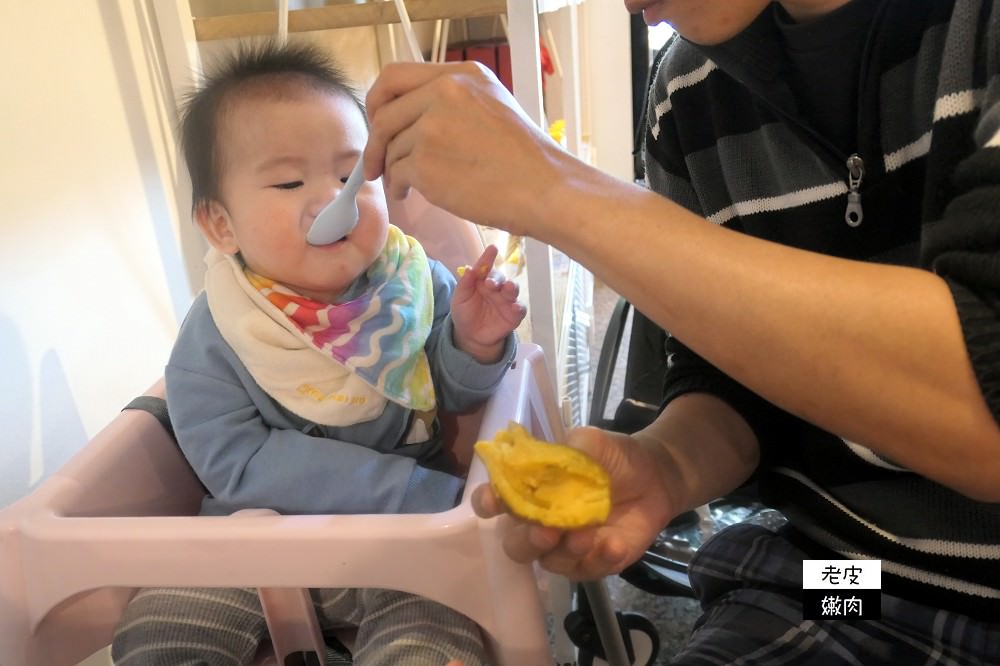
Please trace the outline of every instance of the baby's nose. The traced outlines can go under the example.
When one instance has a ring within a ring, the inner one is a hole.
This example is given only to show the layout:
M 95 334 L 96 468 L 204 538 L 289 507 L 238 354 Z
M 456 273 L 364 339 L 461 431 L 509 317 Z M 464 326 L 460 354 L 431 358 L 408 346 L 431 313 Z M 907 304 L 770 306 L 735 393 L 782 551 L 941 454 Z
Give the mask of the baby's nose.
M 326 186 L 318 192 L 311 208 L 311 211 L 314 217 L 323 209 L 335 200 L 344 187 L 344 183 L 337 179 L 333 183 Z

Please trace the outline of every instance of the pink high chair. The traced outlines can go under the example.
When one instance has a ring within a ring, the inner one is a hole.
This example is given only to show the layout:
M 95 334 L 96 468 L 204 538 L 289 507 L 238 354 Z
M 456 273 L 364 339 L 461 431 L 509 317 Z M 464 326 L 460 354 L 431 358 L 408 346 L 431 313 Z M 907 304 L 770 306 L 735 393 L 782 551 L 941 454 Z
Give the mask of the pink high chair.
M 470 505 L 471 490 L 488 479 L 484 467 L 471 453 L 472 442 L 491 437 L 511 420 L 524 424 L 534 435 L 551 440 L 561 439 L 561 425 L 542 351 L 535 345 L 521 342 L 516 361 L 494 396 L 478 412 L 451 417 L 445 425 L 455 433 L 452 448 L 458 459 L 471 462 L 466 490 L 459 505 L 445 513 L 410 515 L 280 515 L 257 510 L 226 517 L 197 517 L 204 490 L 167 430 L 146 410 L 125 409 L 77 454 L 28 496 L 0 511 L 0 663 L 4 666 L 73 666 L 109 644 L 124 607 L 138 588 L 148 586 L 257 587 L 264 606 L 271 640 L 258 657 L 258 664 L 284 664 L 288 655 L 315 650 L 322 660 L 324 646 L 308 596 L 309 587 L 383 587 L 430 597 L 465 614 L 481 626 L 495 665 L 533 666 L 553 663 L 541 590 L 546 580 L 532 566 L 513 563 L 502 552 L 496 522 L 477 519 Z M 425 242 L 428 252 L 452 269 L 473 261 L 483 247 L 475 227 L 464 221 L 437 215 L 415 193 L 404 211 L 394 210 L 394 222 Z M 149 388 L 148 395 L 163 396 L 162 379 Z

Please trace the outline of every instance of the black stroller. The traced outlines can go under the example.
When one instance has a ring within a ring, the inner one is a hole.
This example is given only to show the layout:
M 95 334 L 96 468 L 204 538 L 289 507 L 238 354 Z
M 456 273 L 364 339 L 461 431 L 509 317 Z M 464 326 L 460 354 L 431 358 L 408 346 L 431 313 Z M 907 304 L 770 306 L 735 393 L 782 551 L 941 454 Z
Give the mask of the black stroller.
M 608 324 L 597 366 L 588 424 L 628 434 L 648 425 L 657 416 L 667 364 L 664 351 L 665 333 L 623 298 L 619 298 Z M 748 484 L 730 494 L 680 515 L 664 528 L 640 559 L 619 574 L 625 581 L 648 593 L 666 596 L 694 597 L 687 573 L 687 565 L 702 543 L 725 527 L 740 522 L 753 522 L 775 528 L 786 522 L 782 514 L 759 503 L 753 484 Z M 655 662 L 660 646 L 659 635 L 655 626 L 641 614 L 615 611 L 611 606 L 606 587 L 601 583 L 578 586 L 575 609 L 565 618 L 566 633 L 578 648 L 578 664 L 629 664 L 649 666 Z M 611 418 L 605 417 L 622 345 L 627 339 L 628 344 L 621 398 Z M 618 632 L 608 631 L 617 624 Z

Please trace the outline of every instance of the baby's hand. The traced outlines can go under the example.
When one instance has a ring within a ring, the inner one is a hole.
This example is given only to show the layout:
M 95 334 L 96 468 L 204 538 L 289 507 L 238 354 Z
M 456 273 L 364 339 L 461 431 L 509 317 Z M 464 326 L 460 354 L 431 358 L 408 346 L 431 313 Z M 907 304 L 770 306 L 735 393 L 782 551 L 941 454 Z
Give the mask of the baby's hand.
M 456 347 L 468 353 L 481 363 L 491 363 L 500 359 L 507 335 L 518 326 L 526 314 L 526 307 L 517 300 L 519 291 L 518 284 L 506 280 L 505 276 L 492 268 L 498 252 L 495 246 L 489 245 L 473 266 L 459 271 L 460 275 L 453 297 L 451 314 L 454 326 L 454 340 Z

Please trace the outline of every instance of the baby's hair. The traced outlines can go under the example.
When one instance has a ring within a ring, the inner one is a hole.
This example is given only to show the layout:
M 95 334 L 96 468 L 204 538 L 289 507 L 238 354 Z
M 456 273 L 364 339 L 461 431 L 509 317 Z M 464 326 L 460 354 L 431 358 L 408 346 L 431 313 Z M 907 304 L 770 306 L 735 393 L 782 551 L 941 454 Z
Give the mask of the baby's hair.
M 235 50 L 219 60 L 197 88 L 183 102 L 180 113 L 181 147 L 192 182 L 192 211 L 218 198 L 219 175 L 222 165 L 219 143 L 220 120 L 235 101 L 257 95 L 286 96 L 292 86 L 305 86 L 329 93 L 345 95 L 356 104 L 367 122 L 364 106 L 360 95 L 331 57 L 314 46 L 306 44 L 279 44 L 271 39 L 252 43 L 241 43 Z

